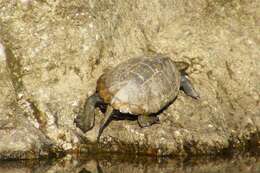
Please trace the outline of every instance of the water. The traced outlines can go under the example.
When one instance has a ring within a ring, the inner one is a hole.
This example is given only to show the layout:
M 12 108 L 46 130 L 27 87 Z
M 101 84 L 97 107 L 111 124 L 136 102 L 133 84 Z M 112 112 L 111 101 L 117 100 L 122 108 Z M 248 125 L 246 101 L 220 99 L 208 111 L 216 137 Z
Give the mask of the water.
M 244 155 L 235 155 L 231 157 L 219 158 L 221 157 L 205 157 L 186 159 L 179 159 L 159 158 L 128 156 L 123 155 L 119 156 L 113 156 L 109 155 L 105 156 L 85 156 L 80 158 L 76 158 L 72 156 L 67 156 L 63 158 L 55 160 L 27 161 L 4 161 L 0 162 L 0 173 L 61 173 L 65 172 L 72 173 L 240 173 L 260 173 L 260 156 L 254 155 L 246 154 Z

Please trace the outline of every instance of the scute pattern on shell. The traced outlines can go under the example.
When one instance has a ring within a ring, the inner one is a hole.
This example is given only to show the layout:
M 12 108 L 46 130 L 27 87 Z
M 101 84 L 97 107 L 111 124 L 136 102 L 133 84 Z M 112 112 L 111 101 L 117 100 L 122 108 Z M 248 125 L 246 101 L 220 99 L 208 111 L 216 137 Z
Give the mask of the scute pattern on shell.
M 104 74 L 99 78 L 97 86 L 97 90 L 100 96 L 106 104 L 111 104 L 113 108 L 118 110 L 124 113 L 130 113 L 138 115 L 155 113 L 161 110 L 165 106 L 171 102 L 177 95 L 179 90 L 180 84 L 180 74 L 174 63 L 170 58 L 166 57 L 160 57 L 145 57 L 133 58 L 116 66 L 115 68 Z

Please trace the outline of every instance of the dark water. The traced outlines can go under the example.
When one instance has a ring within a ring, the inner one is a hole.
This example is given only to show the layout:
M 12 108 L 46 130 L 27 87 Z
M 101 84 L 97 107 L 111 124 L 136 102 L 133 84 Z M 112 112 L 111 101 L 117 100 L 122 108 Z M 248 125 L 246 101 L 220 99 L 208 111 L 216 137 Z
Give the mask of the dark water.
M 124 155 L 118 156 L 113 156 L 109 155 L 100 157 L 98 156 L 91 157 L 85 156 L 80 158 L 75 158 L 72 156 L 67 156 L 61 159 L 52 160 L 30 161 L 4 161 L 0 162 L 0 173 L 49 173 L 61 173 L 65 172 L 72 173 L 240 173 L 260 173 L 260 156 L 248 154 L 242 155 L 235 155 L 223 158 L 219 157 L 205 157 L 185 159 L 178 159 L 160 158 L 125 156 Z

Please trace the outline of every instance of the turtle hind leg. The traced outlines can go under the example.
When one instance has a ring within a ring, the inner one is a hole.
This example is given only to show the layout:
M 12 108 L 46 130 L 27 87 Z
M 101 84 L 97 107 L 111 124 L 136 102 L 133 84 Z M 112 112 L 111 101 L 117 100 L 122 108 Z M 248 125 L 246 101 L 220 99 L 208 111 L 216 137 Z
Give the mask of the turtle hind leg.
M 199 99 L 200 97 L 199 95 L 195 90 L 189 79 L 186 77 L 186 73 L 182 73 L 181 76 L 181 80 L 180 89 L 184 91 L 186 95 L 193 97 L 191 98 Z
M 100 137 L 105 128 L 106 128 L 113 119 L 113 110 L 112 106 L 108 105 L 105 115 L 105 117 L 102 122 L 98 132 L 97 141 L 98 143 L 100 138 Z
M 144 127 L 148 127 L 152 125 L 152 124 L 159 123 L 159 118 L 155 116 L 143 115 L 139 115 L 138 118 L 138 122 L 139 126 L 143 128 Z
M 97 93 L 96 93 L 91 96 L 87 98 L 85 103 L 83 112 L 79 112 L 81 113 L 74 119 L 74 122 L 78 128 L 80 128 L 84 133 L 93 128 L 95 120 L 95 108 L 98 103 L 102 102 L 102 101 L 98 95 Z

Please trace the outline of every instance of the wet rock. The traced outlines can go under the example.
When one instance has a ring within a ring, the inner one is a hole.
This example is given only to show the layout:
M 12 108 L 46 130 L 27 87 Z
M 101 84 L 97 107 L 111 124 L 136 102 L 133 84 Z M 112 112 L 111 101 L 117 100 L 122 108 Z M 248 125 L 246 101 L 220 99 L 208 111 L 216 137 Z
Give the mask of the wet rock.
M 117 156 L 117 157 L 109 155 L 111 156 L 94 157 L 90 156 L 85 156 L 84 158 L 80 158 L 76 159 L 72 157 L 68 156 L 62 159 L 56 160 L 26 161 L 10 161 L 0 162 L 0 172 L 25 173 L 29 172 L 46 173 L 56 172 L 81 173 L 101 173 L 105 172 L 122 173 L 130 173 L 134 172 L 138 173 L 151 172 L 151 173 L 164 172 L 168 173 L 173 172 L 189 173 L 192 172 L 196 173 L 205 172 L 227 172 L 234 173 L 238 172 L 247 173 L 258 173 L 260 168 L 259 163 L 260 162 L 259 157 L 255 156 L 232 157 L 224 159 L 222 158 L 218 158 L 204 157 L 199 159 L 197 158 L 193 158 L 185 160 L 176 160 L 165 158 L 139 157 Z
M 35 148 L 35 158 L 38 156 L 46 141 L 50 140 L 58 151 L 112 152 L 127 152 L 139 154 L 164 155 L 184 155 L 213 154 L 227 152 L 232 148 L 259 147 L 260 111 L 260 66 L 259 33 L 257 17 L 258 8 L 256 0 L 250 2 L 198 0 L 192 2 L 188 1 L 161 1 L 157 0 L 147 1 L 87 1 L 83 0 L 69 1 L 29 1 L 25 6 L 24 1 L 15 1 L 1 0 L 0 5 L 0 43 L 6 48 L 5 53 L 0 45 L 0 99 L 1 123 L 11 116 L 15 123 L 21 119 L 28 123 L 15 124 L 13 131 L 18 137 L 24 133 L 32 131 L 35 136 L 28 135 L 28 140 L 21 138 L 23 149 L 31 150 L 32 143 Z M 95 143 L 95 139 L 100 122 L 103 118 L 102 112 L 96 108 L 96 126 L 90 131 L 85 134 L 75 127 L 73 121 L 76 115 L 81 111 L 85 98 L 94 92 L 97 78 L 108 68 L 132 57 L 157 53 L 164 54 L 177 61 L 187 61 L 190 65 L 188 73 L 202 99 L 196 101 L 186 96 L 181 91 L 175 102 L 158 115 L 161 123 L 148 128 L 140 128 L 136 121 L 114 121 L 105 130 L 102 136 L 100 145 Z M 3 134 L 8 133 L 4 129 Z

